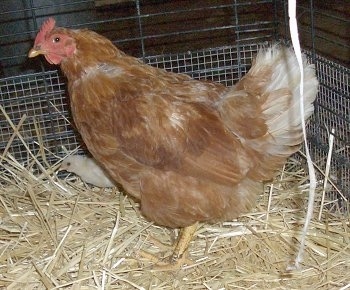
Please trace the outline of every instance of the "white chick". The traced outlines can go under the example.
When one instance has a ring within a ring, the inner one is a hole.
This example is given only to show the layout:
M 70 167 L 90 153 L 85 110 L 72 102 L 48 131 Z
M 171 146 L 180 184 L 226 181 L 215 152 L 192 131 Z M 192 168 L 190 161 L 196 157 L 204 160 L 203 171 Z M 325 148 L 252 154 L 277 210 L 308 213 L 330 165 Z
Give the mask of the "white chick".
M 72 155 L 65 158 L 62 163 L 59 170 L 64 170 L 68 172 L 71 172 L 77 175 L 85 182 L 98 187 L 114 187 L 115 183 L 109 178 L 102 168 L 98 165 L 94 159 L 85 156 L 77 155 Z

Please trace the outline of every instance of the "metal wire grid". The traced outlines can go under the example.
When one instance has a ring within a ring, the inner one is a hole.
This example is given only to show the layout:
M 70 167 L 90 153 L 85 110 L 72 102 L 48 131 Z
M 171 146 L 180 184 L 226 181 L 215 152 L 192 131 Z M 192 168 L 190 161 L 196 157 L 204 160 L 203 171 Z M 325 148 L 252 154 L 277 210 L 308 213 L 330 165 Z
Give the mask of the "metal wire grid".
M 325 56 L 328 59 L 344 65 L 347 67 L 350 65 L 350 44 L 348 40 L 350 21 L 350 15 L 349 4 L 348 0 L 332 1 L 297 0 L 297 16 L 299 37 L 303 47 L 311 51 L 313 59 L 316 54 Z M 289 27 L 288 4 L 288 0 L 276 0 L 274 9 L 276 24 L 275 29 L 276 39 L 280 39 L 289 38 Z
M 316 59 L 316 67 L 319 81 L 321 83 L 316 116 L 317 116 L 320 127 L 324 130 L 330 130 L 334 127 L 336 130 L 335 135 L 337 139 L 345 145 L 350 143 L 350 86 L 349 77 L 350 69 L 346 68 L 345 67 L 318 56 Z
M 40 149 L 38 135 L 47 151 L 47 161 L 57 162 L 57 157 L 66 155 L 66 150 L 73 150 L 81 144 L 78 134 L 70 123 L 71 119 L 68 106 L 68 98 L 66 94 L 66 88 L 65 79 L 59 75 L 57 71 L 44 72 L 0 79 L 0 102 L 11 120 L 16 126 L 24 115 L 26 115 L 25 121 L 19 131 L 21 135 L 33 154 L 38 154 Z M 227 85 L 231 85 L 239 79 L 239 72 L 244 73 L 248 70 L 250 63 L 258 48 L 258 44 L 239 47 L 227 47 L 189 52 L 181 54 L 161 55 L 144 58 L 146 63 L 172 71 L 186 73 L 197 79 L 205 79 L 219 81 Z M 28 158 L 28 152 L 20 139 L 16 137 L 11 144 L 9 151 L 17 161 L 25 163 Z M 13 134 L 13 129 L 4 115 L 0 115 L 0 149 L 4 149 Z M 237 63 L 238 58 L 244 58 L 241 66 Z
M 47 160 L 56 161 L 58 156 L 66 155 L 63 147 L 69 150 L 73 150 L 81 143 L 69 121 L 68 99 L 65 93 L 65 80 L 55 71 L 8 78 L 0 80 L 1 96 L 1 102 L 13 123 L 17 125 L 23 114 L 27 115 L 26 120 L 19 131 L 35 155 L 39 149 L 37 134 L 39 129 L 44 145 L 51 154 Z M 346 194 L 350 188 L 350 122 L 348 113 L 350 108 L 349 91 L 349 69 L 329 61 L 322 57 L 316 56 L 316 66 L 320 83 L 320 89 L 316 111 L 308 128 L 310 145 L 314 160 L 320 168 L 324 169 L 328 151 L 328 141 L 330 129 L 335 128 L 335 138 L 331 177 Z M 245 74 L 248 70 L 252 60 L 258 49 L 258 44 L 240 46 L 215 48 L 179 54 L 159 55 L 145 58 L 145 62 L 154 66 L 176 72 L 186 73 L 197 79 L 207 79 L 220 82 L 230 86 L 240 79 L 240 74 Z M 19 161 L 25 162 L 29 156 L 20 139 L 16 138 L 10 148 L 10 152 Z M 12 129 L 4 117 L 0 117 L 0 148 L 4 148 L 13 133 Z
M 75 28 L 90 28 L 108 37 L 123 50 L 134 56 L 143 57 L 159 54 L 164 54 L 198 50 L 204 48 L 215 47 L 244 42 L 259 43 L 273 38 L 274 28 L 274 23 L 273 15 L 265 12 L 273 10 L 273 0 L 255 0 L 253 6 L 250 0 L 220 0 L 212 1 L 208 0 L 194 1 L 177 0 L 176 5 L 171 1 L 158 0 L 148 1 L 124 1 L 116 6 L 97 6 L 95 0 L 62 0 L 58 1 L 30 0 L 2 0 L 3 9 L 0 13 L 1 18 L 0 25 L 0 76 L 8 76 L 37 71 L 38 65 L 36 61 L 27 60 L 27 53 L 42 22 L 49 16 L 54 16 L 58 25 Z
M 37 31 L 43 20 L 50 16 L 54 16 L 59 25 L 76 28 L 86 27 L 94 30 L 106 36 L 125 51 L 135 56 L 142 57 L 159 54 L 177 53 L 188 50 L 192 51 L 204 48 L 246 43 L 259 43 L 263 41 L 288 37 L 289 31 L 288 25 L 287 0 L 257 0 L 253 2 L 246 0 L 187 1 L 183 0 L 170 1 L 160 0 L 153 0 L 119 1 L 119 5 L 109 6 L 100 6 L 97 0 L 62 0 L 58 1 L 36 0 L 1 0 L 2 8 L 0 12 L 0 77 L 15 75 L 37 71 L 38 66 L 36 62 L 28 61 L 26 56 Z M 330 13 L 326 1 L 299 0 L 298 5 L 298 15 L 300 36 L 302 41 L 311 51 L 325 54 L 329 57 L 342 60 L 344 64 L 349 64 L 349 57 L 350 45 L 347 38 L 350 19 L 346 13 L 346 7 L 343 12 L 339 6 L 336 14 Z M 333 7 L 337 5 L 345 0 L 332 3 Z
M 76 146 L 76 138 L 67 118 L 69 118 L 67 98 L 65 96 L 65 84 L 64 79 L 60 77 L 56 71 L 49 71 L 51 72 L 40 73 L 8 78 L 0 80 L 0 102 L 14 126 L 17 126 L 23 117 L 24 121 L 19 131 L 25 142 L 34 154 L 37 154 L 40 147 L 39 143 L 41 138 L 46 148 L 56 153 L 58 146 L 63 145 L 71 149 Z M 4 114 L 0 114 L 0 147 L 3 151 L 14 132 L 14 131 Z M 9 152 L 20 162 L 27 161 L 28 153 L 24 145 L 17 136 L 10 145 Z
M 243 46 L 231 46 L 210 49 L 191 52 L 166 55 L 153 56 L 145 58 L 145 62 L 154 66 L 178 73 L 184 73 L 189 75 L 195 79 L 205 79 L 223 83 L 227 86 L 232 86 L 246 73 L 251 65 L 252 60 L 256 54 L 258 49 L 263 44 L 248 44 Z
M 326 165 L 326 161 L 329 148 L 328 143 L 331 130 L 335 130 L 334 136 L 335 136 L 333 148 L 331 170 L 331 179 L 336 182 L 342 191 L 350 198 L 350 104 L 350 69 L 328 60 L 320 56 L 316 56 L 315 63 L 318 77 L 320 84 L 315 113 L 312 117 L 312 122 L 309 127 L 311 147 L 315 163 L 324 170 Z
M 200 6 L 191 3 L 195 2 L 185 1 L 175 9 L 171 6 L 166 6 L 167 1 L 149 1 L 156 5 L 147 7 L 147 1 L 132 1 L 121 11 L 112 13 L 105 10 L 97 11 L 93 1 L 73 1 L 63 0 L 56 4 L 44 5 L 42 0 L 27 0 L 27 6 L 0 12 L 0 16 L 4 16 L 0 23 L 8 27 L 17 27 L 0 34 L 1 49 L 10 46 L 12 54 L 2 53 L 0 59 L 3 66 L 21 64 L 20 73 L 29 68 L 22 65 L 38 26 L 48 15 L 54 14 L 59 23 L 72 27 L 88 27 L 106 35 L 127 52 L 142 57 L 145 62 L 174 71 L 190 74 L 193 78 L 206 78 L 232 85 L 246 72 L 259 42 L 287 36 L 288 32 L 287 0 L 263 1 L 254 1 L 255 6 L 249 1 L 202 1 Z M 332 177 L 345 193 L 350 193 L 349 136 L 349 69 L 318 56 L 316 52 L 327 41 L 337 48 L 349 49 L 348 44 L 324 34 L 324 30 L 315 30 L 320 24 L 316 23 L 321 18 L 346 24 L 350 20 L 328 14 L 313 7 L 314 1 L 299 1 L 299 19 L 302 24 L 299 28 L 303 40 L 311 49 L 310 57 L 316 64 L 321 85 L 315 114 L 309 127 L 310 143 L 314 159 L 320 167 L 324 169 L 328 148 L 329 129 L 335 128 L 335 146 L 332 164 Z M 38 152 L 37 130 L 40 130 L 44 144 L 52 153 L 51 160 L 57 159 L 54 155 L 62 153 L 62 146 L 70 150 L 76 147 L 79 142 L 73 129 L 65 118 L 69 116 L 65 94 L 64 80 L 55 72 L 43 70 L 43 73 L 20 76 L 0 80 L 1 92 L 1 102 L 12 120 L 16 125 L 23 114 L 27 114 L 27 118 L 20 131 L 33 152 Z M 218 19 L 225 18 L 228 22 L 218 24 L 196 19 L 192 21 L 192 25 L 178 25 L 175 21 L 168 28 L 163 25 L 164 18 L 182 20 L 197 13 L 215 15 Z M 3 117 L 0 115 L 0 148 L 4 148 L 13 131 Z M 19 161 L 25 161 L 28 153 L 18 138 L 12 143 L 10 150 Z M 245 15 L 252 12 L 252 7 L 264 6 L 274 12 L 265 16 L 264 20 L 258 17 L 245 18 Z M 209 48 L 221 43 L 225 45 L 235 43 L 234 47 L 227 46 L 217 49 Z M 192 49 L 198 47 L 210 47 L 203 50 Z M 11 38 L 27 45 L 21 46 Z M 26 25 L 17 25 L 25 20 Z M 177 53 L 188 50 L 188 53 Z M 199 38 L 199 42 L 191 42 Z M 169 50 L 176 53 L 168 54 Z

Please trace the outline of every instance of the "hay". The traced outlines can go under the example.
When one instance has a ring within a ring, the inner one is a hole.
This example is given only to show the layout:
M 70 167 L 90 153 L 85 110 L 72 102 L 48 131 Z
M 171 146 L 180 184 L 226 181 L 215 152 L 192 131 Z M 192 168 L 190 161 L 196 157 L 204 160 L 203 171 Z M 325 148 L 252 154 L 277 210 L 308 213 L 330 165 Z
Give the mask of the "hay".
M 190 246 L 189 258 L 194 262 L 176 271 L 156 271 L 151 268 L 154 264 L 151 258 L 147 259 L 142 253 L 149 253 L 159 257 L 165 257 L 171 254 L 171 246 L 177 232 L 150 223 L 139 214 L 137 205 L 117 189 L 101 189 L 90 187 L 72 175 L 60 180 L 56 175 L 57 165 L 50 166 L 46 160 L 51 153 L 44 146 L 36 156 L 28 151 L 28 159 L 25 166 L 15 160 L 8 149 L 15 137 L 21 139 L 19 127 L 24 122 L 24 118 L 17 126 L 13 125 L 14 134 L 0 160 L 0 288 L 15 289 L 208 289 L 350 289 L 350 232 L 349 217 L 339 209 L 337 200 L 327 200 L 327 194 L 323 201 L 324 208 L 320 208 L 322 196 L 322 179 L 316 196 L 314 217 L 311 222 L 306 240 L 304 259 L 299 270 L 286 271 L 297 255 L 307 204 L 307 177 L 299 161 L 291 158 L 278 176 L 258 198 L 257 205 L 252 211 L 236 220 L 211 225 L 202 224 Z M 321 219 L 316 218 L 321 210 Z

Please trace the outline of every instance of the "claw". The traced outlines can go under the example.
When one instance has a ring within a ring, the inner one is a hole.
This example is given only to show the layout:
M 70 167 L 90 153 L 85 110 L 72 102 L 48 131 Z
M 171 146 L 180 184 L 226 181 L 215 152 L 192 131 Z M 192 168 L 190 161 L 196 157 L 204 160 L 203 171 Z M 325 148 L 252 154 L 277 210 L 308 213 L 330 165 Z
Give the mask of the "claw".
M 187 252 L 189 244 L 193 238 L 198 226 L 198 222 L 188 227 L 181 229 L 176 245 L 170 258 L 167 263 L 163 258 L 162 260 L 151 254 L 147 252 L 141 250 L 140 255 L 156 264 L 153 268 L 154 270 L 165 271 L 170 271 L 179 270 L 184 265 L 189 265 L 193 264 L 193 261 L 187 258 Z

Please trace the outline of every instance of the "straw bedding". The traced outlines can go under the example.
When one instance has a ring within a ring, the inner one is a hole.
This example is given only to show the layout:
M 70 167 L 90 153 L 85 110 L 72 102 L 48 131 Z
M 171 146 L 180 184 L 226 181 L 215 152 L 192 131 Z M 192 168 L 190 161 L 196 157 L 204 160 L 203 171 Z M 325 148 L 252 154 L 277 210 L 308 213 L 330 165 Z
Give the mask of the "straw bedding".
M 307 176 L 300 161 L 291 158 L 273 182 L 265 185 L 265 191 L 258 197 L 257 205 L 252 212 L 233 221 L 214 224 L 202 224 L 190 246 L 187 266 L 175 271 L 153 270 L 154 257 L 165 258 L 171 254 L 171 246 L 178 232 L 154 225 L 140 216 L 137 204 L 116 188 L 110 189 L 98 189 L 85 184 L 74 175 L 61 179 L 56 174 L 58 164 L 50 166 L 45 160 L 51 153 L 41 145 L 37 155 L 28 152 L 28 160 L 25 166 L 16 161 L 7 149 L 3 154 L 0 161 L 0 288 L 7 289 L 350 289 L 350 227 L 348 214 L 339 208 L 337 200 L 325 200 L 320 221 L 317 217 L 320 210 L 322 179 L 318 189 L 313 218 L 308 232 L 303 260 L 300 269 L 286 270 L 292 263 L 298 251 L 300 237 L 306 210 L 308 193 Z M 14 132 L 15 138 L 21 138 L 20 133 Z

